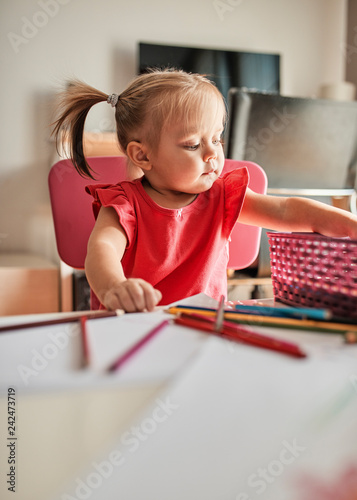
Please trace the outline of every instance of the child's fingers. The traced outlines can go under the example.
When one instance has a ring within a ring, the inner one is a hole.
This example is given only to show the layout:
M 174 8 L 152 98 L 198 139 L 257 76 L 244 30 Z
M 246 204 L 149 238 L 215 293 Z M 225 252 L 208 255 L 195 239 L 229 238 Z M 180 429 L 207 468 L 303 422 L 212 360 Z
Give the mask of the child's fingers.
M 143 282 L 142 286 L 144 293 L 145 303 L 145 307 L 148 311 L 152 311 L 156 305 L 161 301 L 162 295 L 160 291 L 156 289 L 150 284 L 146 282 Z
M 137 307 L 131 295 L 130 291 L 127 286 L 123 286 L 123 283 L 120 286 L 113 288 L 106 292 L 102 302 L 105 308 L 109 310 L 121 309 L 127 312 L 133 312 L 137 311 Z
M 123 289 L 119 294 L 118 290 L 109 290 L 105 295 L 102 301 L 103 305 L 106 309 L 111 310 L 121 309 L 130 312 L 135 310 L 135 307 L 131 300 L 130 295 Z
M 111 310 L 116 309 L 122 309 L 128 312 L 137 312 L 145 310 L 145 309 L 149 311 L 153 309 L 161 299 L 162 295 L 158 290 L 154 289 L 152 285 L 141 279 L 128 279 L 119 286 L 107 292 L 103 304 L 106 308 Z
M 135 311 L 141 311 L 145 309 L 149 311 L 153 310 L 154 308 L 161 299 L 162 296 L 160 292 L 154 288 L 151 284 L 141 279 L 134 280 L 127 280 L 127 289 L 130 294 L 132 301 L 135 305 Z
M 146 283 L 142 280 L 138 279 L 134 279 L 132 280 L 130 279 L 125 282 L 124 286 L 127 293 L 127 295 L 123 295 L 122 300 L 124 301 L 125 309 L 129 312 L 141 311 L 146 308 L 146 304 L 144 288 L 143 285 Z

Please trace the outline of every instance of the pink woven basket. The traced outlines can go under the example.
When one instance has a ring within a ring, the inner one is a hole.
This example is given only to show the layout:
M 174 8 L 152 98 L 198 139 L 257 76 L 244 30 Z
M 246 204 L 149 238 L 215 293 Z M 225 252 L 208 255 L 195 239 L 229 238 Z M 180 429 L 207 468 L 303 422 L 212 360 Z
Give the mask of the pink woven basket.
M 299 306 L 329 309 L 336 316 L 357 319 L 357 240 L 331 238 L 313 233 L 280 233 L 268 232 L 269 241 L 272 279 L 275 299 L 294 306 Z

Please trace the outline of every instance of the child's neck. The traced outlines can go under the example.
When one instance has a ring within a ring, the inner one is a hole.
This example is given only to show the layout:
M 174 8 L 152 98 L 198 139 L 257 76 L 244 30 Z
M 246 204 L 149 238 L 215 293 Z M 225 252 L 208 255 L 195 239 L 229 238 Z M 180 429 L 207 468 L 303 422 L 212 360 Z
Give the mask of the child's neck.
M 149 183 L 145 176 L 142 180 L 142 185 L 144 189 L 148 195 L 155 203 L 164 208 L 179 209 L 192 203 L 196 198 L 198 194 L 193 194 L 175 191 L 157 189 Z

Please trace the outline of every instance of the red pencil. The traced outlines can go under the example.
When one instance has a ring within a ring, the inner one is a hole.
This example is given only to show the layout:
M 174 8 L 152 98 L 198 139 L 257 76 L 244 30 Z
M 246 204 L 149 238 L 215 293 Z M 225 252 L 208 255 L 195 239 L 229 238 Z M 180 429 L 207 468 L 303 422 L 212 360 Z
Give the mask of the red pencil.
M 306 357 L 306 353 L 301 350 L 298 345 L 256 333 L 246 328 L 237 325 L 228 321 L 224 321 L 221 329 L 218 333 L 215 329 L 215 319 L 210 317 L 197 314 L 182 313 L 174 320 L 176 324 L 198 329 L 220 336 L 227 339 L 276 351 L 298 357 Z

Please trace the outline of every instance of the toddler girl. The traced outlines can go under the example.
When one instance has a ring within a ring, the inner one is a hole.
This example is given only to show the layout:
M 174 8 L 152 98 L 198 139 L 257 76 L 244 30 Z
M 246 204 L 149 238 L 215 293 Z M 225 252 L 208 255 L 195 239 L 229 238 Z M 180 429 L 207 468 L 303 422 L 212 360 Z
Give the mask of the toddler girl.
M 93 178 L 93 174 L 83 154 L 82 137 L 87 113 L 94 104 L 106 101 L 114 107 L 119 145 L 128 158 L 128 165 L 141 173 L 137 178 L 114 185 L 93 185 L 86 188 L 93 197 L 96 222 L 89 240 L 85 269 L 90 286 L 105 308 L 132 311 L 152 310 L 157 304 L 166 304 L 202 292 L 216 299 L 227 294 L 227 242 L 236 221 L 280 231 L 318 232 L 329 236 L 357 238 L 357 217 L 348 212 L 312 200 L 294 197 L 285 198 L 256 194 L 247 187 L 249 180 L 247 169 L 243 167 L 220 176 L 224 165 L 222 138 L 226 117 L 225 103 L 218 89 L 204 76 L 172 70 L 166 70 L 140 75 L 119 95 L 115 94 L 108 95 L 78 81 L 72 82 L 62 97 L 60 114 L 53 130 L 58 141 L 63 128 L 69 141 L 72 161 L 79 174 Z

